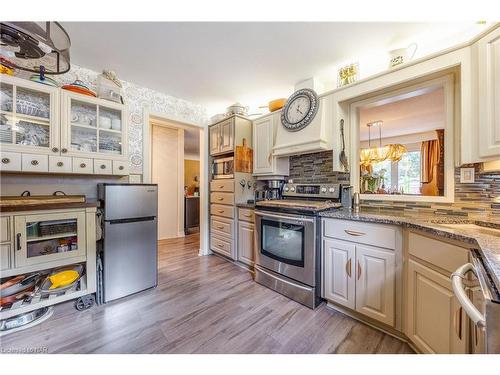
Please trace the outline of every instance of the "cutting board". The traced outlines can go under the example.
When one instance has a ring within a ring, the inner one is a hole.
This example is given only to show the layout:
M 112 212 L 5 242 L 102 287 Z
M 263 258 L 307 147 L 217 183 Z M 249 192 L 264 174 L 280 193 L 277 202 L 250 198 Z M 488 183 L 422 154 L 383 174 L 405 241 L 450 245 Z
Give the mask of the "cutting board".
M 247 139 L 243 137 L 242 146 L 236 146 L 235 153 L 235 172 L 249 173 L 253 173 L 253 150 L 247 146 Z
M 73 203 L 83 203 L 87 200 L 84 195 L 42 195 L 38 196 L 0 196 L 0 207 L 5 207 L 24 206 L 50 204 Z

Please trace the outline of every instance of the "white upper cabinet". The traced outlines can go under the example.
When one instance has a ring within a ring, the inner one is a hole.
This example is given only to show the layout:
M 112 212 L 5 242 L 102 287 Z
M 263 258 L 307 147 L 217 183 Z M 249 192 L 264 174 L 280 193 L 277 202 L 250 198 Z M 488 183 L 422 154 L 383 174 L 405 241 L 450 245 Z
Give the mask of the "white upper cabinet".
M 33 152 L 46 154 L 53 153 L 59 153 L 60 136 L 59 131 L 59 89 L 25 80 L 2 75 L 0 85 L 0 142 L 3 151 L 14 151 Z
M 122 159 L 126 157 L 127 135 L 127 118 L 125 106 L 120 104 L 67 91 L 62 91 L 61 153 L 73 156 L 96 157 L 107 159 Z
M 211 126 L 210 126 L 209 130 L 210 146 L 210 155 L 214 156 L 227 153 L 234 151 L 234 142 L 235 122 L 235 118 L 233 117 L 224 121 Z
M 124 105 L 63 90 L 59 88 L 33 82 L 24 79 L 2 75 L 0 85 L 0 142 L 1 146 L 0 171 L 10 172 L 73 173 L 128 175 L 127 144 L 127 111 Z M 98 160 L 104 159 L 111 163 L 108 169 L 94 169 L 94 157 Z
M 273 156 L 273 148 L 277 127 L 280 121 L 280 116 L 281 112 L 276 112 L 255 120 L 253 123 L 253 139 L 254 165 L 253 174 L 256 176 L 287 176 L 289 173 L 289 161 L 288 157 L 279 157 Z
M 478 84 L 478 104 L 479 140 L 479 156 L 487 158 L 500 157 L 500 26 L 493 31 L 489 33 L 477 42 Z

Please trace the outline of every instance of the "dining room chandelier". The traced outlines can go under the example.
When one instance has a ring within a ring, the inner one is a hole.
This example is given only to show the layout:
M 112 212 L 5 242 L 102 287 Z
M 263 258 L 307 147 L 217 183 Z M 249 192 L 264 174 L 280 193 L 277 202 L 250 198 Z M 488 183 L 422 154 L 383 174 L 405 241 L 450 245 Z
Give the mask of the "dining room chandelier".
M 394 162 L 400 161 L 403 156 L 407 153 L 407 149 L 404 145 L 400 144 L 389 144 L 382 147 L 382 141 L 381 130 L 383 122 L 382 120 L 372 122 L 365 124 L 368 128 L 369 137 L 368 148 L 360 150 L 360 164 L 364 166 L 369 166 L 373 164 L 382 162 L 386 160 L 390 160 Z M 371 147 L 371 128 L 374 126 L 378 126 L 379 130 L 379 147 Z

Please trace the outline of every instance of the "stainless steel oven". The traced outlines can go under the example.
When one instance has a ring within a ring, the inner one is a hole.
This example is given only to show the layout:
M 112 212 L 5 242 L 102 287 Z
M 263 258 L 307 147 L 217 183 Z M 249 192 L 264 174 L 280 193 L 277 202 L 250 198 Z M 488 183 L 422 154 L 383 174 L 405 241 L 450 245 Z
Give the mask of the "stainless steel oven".
M 226 157 L 224 158 L 219 158 L 213 159 L 212 166 L 212 175 L 213 179 L 230 179 L 234 178 L 234 157 Z
M 260 211 L 256 211 L 257 241 L 257 264 L 262 267 L 275 272 L 299 282 L 311 286 L 315 285 L 316 237 L 316 221 L 314 217 L 297 216 L 273 213 Z

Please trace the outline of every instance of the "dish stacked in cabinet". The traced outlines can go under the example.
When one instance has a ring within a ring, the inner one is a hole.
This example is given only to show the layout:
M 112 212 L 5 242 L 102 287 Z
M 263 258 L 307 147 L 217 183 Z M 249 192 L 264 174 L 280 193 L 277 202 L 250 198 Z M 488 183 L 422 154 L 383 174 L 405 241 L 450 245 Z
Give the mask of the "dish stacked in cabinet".
M 11 172 L 114 175 L 128 175 L 127 141 L 127 111 L 124 105 L 76 93 L 14 77 L 3 76 L 0 85 L 0 172 Z

